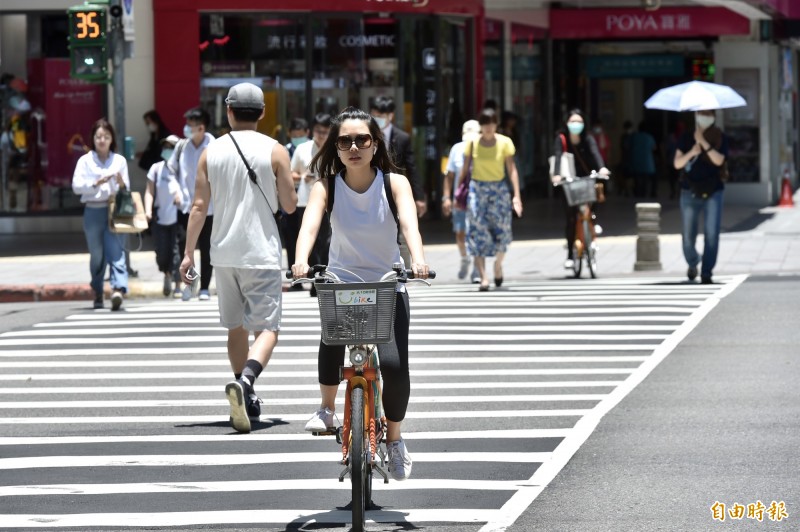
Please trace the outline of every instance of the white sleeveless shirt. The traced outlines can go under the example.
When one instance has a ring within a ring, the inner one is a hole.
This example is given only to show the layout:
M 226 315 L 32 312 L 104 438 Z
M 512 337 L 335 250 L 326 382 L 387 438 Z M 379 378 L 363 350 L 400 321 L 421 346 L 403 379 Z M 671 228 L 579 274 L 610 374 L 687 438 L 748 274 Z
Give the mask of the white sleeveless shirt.
M 340 173 L 335 178 L 334 202 L 330 219 L 332 230 L 329 257 L 329 265 L 334 273 L 346 282 L 366 281 L 370 282 L 379 281 L 382 276 L 391 270 L 394 263 L 402 263 L 397 238 L 398 227 L 388 203 L 385 191 L 382 171 L 377 169 L 377 175 L 368 190 L 363 193 L 356 192 L 348 186 Z M 354 272 L 358 277 L 344 271 L 332 268 L 341 268 Z
M 271 162 L 273 148 L 278 144 L 275 140 L 256 131 L 245 130 L 232 132 L 250 166 L 255 172 L 260 186 L 268 202 L 248 176 L 247 169 L 229 135 L 225 135 L 211 142 L 207 148 L 207 164 L 211 195 L 215 208 L 211 238 L 210 258 L 213 266 L 253 269 L 281 269 L 281 246 L 278 229 L 273 210 L 279 208 L 276 185 L 276 179 Z

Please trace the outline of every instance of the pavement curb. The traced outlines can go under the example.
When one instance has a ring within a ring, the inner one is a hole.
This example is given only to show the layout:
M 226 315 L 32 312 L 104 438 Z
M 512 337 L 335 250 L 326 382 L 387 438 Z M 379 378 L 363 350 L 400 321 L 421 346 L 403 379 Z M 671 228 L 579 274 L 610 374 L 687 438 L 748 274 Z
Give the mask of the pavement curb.
M 27 302 L 67 301 L 88 300 L 92 300 L 94 296 L 93 289 L 87 284 L 45 284 L 41 285 L 33 284 L 25 285 L 0 285 L 0 303 Z

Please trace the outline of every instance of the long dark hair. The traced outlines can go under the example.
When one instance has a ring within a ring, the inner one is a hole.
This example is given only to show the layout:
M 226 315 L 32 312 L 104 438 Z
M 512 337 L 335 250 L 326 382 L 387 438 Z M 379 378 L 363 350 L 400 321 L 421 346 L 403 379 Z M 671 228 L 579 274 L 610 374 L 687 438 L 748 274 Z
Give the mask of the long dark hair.
M 151 136 L 152 137 L 160 141 L 164 138 L 168 136 L 170 133 L 168 129 L 159 114 L 156 110 L 150 110 L 145 112 L 143 116 L 143 120 L 149 120 L 157 125 L 157 132 L 150 132 Z
M 360 120 L 368 124 L 370 134 L 373 138 L 373 146 L 378 148 L 371 162 L 371 166 L 378 168 L 385 173 L 392 172 L 399 172 L 388 152 L 381 129 L 371 115 L 360 109 L 352 106 L 344 109 L 341 113 L 331 120 L 331 127 L 328 137 L 310 164 L 311 171 L 320 177 L 333 178 L 346 167 L 339 157 L 336 143 L 342 123 L 347 120 Z
M 110 145 L 110 152 L 116 152 L 116 136 L 115 131 L 113 127 L 105 118 L 101 118 L 94 123 L 91 130 L 91 135 L 89 144 L 92 151 L 96 151 L 95 143 L 94 138 L 97 131 L 102 128 L 110 133 L 112 139 Z

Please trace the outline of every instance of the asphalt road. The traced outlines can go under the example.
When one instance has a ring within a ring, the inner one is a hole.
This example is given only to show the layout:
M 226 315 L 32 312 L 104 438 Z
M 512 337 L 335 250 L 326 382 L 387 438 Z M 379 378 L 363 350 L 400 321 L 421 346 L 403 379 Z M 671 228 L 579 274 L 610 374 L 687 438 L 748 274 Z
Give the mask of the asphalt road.
M 797 390 L 800 379 L 800 302 L 800 277 L 751 277 L 716 307 L 663 362 L 610 413 L 562 471 L 509 530 L 513 532 L 543 531 L 620 532 L 735 530 L 800 530 L 800 397 Z M 789 518 L 772 522 L 765 511 L 762 522 L 752 519 L 735 520 L 728 515 L 723 523 L 713 519 L 711 506 L 720 501 L 729 510 L 737 503 L 746 507 L 759 501 L 768 508 L 772 501 L 784 501 Z
M 516 531 L 714 530 L 710 507 L 716 501 L 743 504 L 784 500 L 790 517 L 782 523 L 761 523 L 792 529 L 799 475 L 792 451 L 797 448 L 796 365 L 798 330 L 789 328 L 797 313 L 798 278 L 732 279 L 712 287 L 640 279 L 514 284 L 481 297 L 472 289 L 443 286 L 417 293 L 412 306 L 416 352 L 429 350 L 412 360 L 412 403 L 404 426 L 415 463 L 413 479 L 375 492 L 383 523 L 370 523 L 369 531 L 418 530 L 471 532 L 508 529 Z M 334 481 L 341 467 L 318 454 L 335 452 L 335 442 L 303 437 L 302 424 L 315 403 L 315 356 L 302 356 L 315 341 L 301 328 L 315 325 L 313 300 L 297 293 L 288 295 L 286 331 L 262 385 L 266 415 L 249 437 L 231 434 L 219 383 L 228 379 L 214 304 L 152 301 L 131 303 L 125 313 L 93 312 L 83 303 L 0 306 L 0 333 L 17 330 L 0 341 L 0 485 L 0 524 L 15 514 L 39 514 L 33 522 L 44 525 L 50 516 L 99 513 L 149 512 L 169 517 L 178 512 L 208 512 L 206 522 L 177 528 L 220 530 L 346 530 L 348 488 Z M 251 515 L 264 526 L 221 524 L 214 511 Z M 113 339 L 137 338 L 132 357 L 105 347 Z M 301 512 L 281 525 L 269 524 L 281 508 Z M 738 530 L 756 523 L 726 520 L 724 525 Z M 55 521 L 49 524 L 63 530 L 87 530 Z M 5 380 L 4 375 L 28 375 L 33 381 Z M 76 393 L 52 392 L 63 386 L 75 386 Z M 78 437 L 74 442 L 36 439 Z M 293 392 L 280 391 L 283 383 L 298 388 Z M 174 439 L 142 441 L 141 436 Z M 220 481 L 205 491 L 197 486 Z M 258 489 L 242 487 L 258 481 Z M 13 438 L 31 438 L 27 445 Z

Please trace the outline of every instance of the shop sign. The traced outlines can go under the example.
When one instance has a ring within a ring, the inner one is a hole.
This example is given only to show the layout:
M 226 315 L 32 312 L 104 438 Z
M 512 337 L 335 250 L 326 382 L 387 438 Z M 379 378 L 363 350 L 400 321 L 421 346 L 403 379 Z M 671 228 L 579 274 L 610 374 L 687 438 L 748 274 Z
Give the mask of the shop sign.
M 678 54 L 657 54 L 655 55 L 641 55 L 621 56 L 617 55 L 591 56 L 586 59 L 586 73 L 589 78 L 633 78 L 656 77 L 680 77 L 684 75 L 685 67 L 685 61 L 683 56 Z
M 550 11 L 550 27 L 551 37 L 555 39 L 579 39 L 682 38 L 727 35 L 745 35 L 750 33 L 750 20 L 723 7 L 677 7 L 675 8 L 663 8 L 651 12 L 638 9 L 588 9 L 566 10 L 554 9 Z
M 381 4 L 387 4 L 387 7 L 391 5 L 404 4 L 416 8 L 422 8 L 428 6 L 431 0 L 367 0 L 364 2 L 368 5 Z

